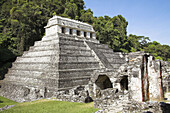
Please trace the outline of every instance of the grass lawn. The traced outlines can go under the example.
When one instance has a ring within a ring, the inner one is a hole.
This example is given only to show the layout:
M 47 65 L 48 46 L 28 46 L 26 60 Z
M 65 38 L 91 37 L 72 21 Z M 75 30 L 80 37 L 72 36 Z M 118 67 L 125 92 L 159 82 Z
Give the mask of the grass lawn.
M 17 104 L 17 102 L 10 100 L 6 98 L 0 96 L 0 108 L 5 106 L 6 105 L 12 105 Z
M 69 102 L 59 101 L 46 99 L 43 99 L 39 100 L 31 102 L 16 103 L 12 103 L 17 105 L 7 110 L 2 111 L 2 113 L 92 113 L 98 110 L 94 108 L 94 103 L 87 103 L 89 104 L 81 103 L 77 103 Z M 12 102 L 11 103 L 9 102 L 11 106 Z

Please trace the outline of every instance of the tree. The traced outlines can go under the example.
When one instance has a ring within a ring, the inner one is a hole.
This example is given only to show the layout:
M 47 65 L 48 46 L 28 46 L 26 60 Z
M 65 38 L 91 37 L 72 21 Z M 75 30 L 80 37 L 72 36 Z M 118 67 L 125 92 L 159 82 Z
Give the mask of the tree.
M 143 51 L 144 50 L 144 46 L 145 48 L 148 44 L 148 40 L 149 41 L 151 40 L 147 37 L 142 36 L 138 36 L 130 34 L 128 37 L 127 42 L 128 42 L 127 47 L 128 51 L 130 52 Z
M 159 43 L 155 41 L 148 43 L 148 46 L 144 48 L 144 52 L 145 51 L 152 54 L 156 59 L 158 59 L 170 61 L 170 46 L 166 45 L 162 45 Z
M 101 43 L 103 43 L 108 44 L 110 48 L 111 47 L 114 51 L 120 51 L 127 52 L 126 49 L 126 44 L 127 38 L 126 34 L 127 34 L 126 30 L 128 23 L 125 19 L 125 18 L 120 15 L 117 16 L 116 16 L 112 18 L 111 18 L 108 16 L 95 18 L 95 21 L 93 25 L 95 30 L 96 30 L 97 34 L 97 40 L 98 38 Z
M 93 13 L 90 8 L 86 10 L 87 11 L 83 10 L 81 11 L 81 15 L 80 20 L 84 22 L 86 22 L 90 24 L 94 23 L 93 22 Z

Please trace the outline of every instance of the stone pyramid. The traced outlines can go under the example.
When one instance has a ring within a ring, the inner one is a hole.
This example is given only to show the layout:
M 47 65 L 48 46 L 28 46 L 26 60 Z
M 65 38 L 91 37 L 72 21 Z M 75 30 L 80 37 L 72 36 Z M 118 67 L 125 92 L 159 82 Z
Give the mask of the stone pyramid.
M 35 42 L 34 46 L 30 47 L 29 51 L 24 52 L 22 56 L 17 58 L 15 62 L 14 62 L 6 75 L 4 80 L 0 81 L 0 95 L 8 98 L 18 102 L 29 101 L 41 98 L 45 98 L 54 96 L 56 92 L 73 88 L 74 86 L 83 85 L 87 85 L 89 81 L 91 76 L 95 70 L 99 70 L 104 69 L 112 71 L 116 71 L 121 65 L 125 63 L 125 57 L 120 53 L 114 53 L 112 49 L 110 49 L 107 45 L 101 44 L 96 39 L 95 31 L 91 25 L 74 20 L 61 17 L 57 16 L 52 17 L 54 18 L 49 19 L 47 26 L 45 27 L 46 31 L 44 36 L 41 41 Z

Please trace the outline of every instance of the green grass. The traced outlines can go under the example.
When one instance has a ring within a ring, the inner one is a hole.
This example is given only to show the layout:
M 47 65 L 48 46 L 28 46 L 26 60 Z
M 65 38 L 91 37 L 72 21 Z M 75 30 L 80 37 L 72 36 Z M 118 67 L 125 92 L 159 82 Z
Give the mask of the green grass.
M 89 104 L 81 103 L 77 103 L 69 102 L 59 101 L 46 99 L 43 99 L 35 101 L 31 102 L 28 102 L 18 103 L 19 104 L 13 103 L 17 105 L 7 110 L 2 111 L 2 113 L 92 113 L 98 110 L 94 108 L 94 103 L 87 103 Z
M 5 106 L 6 105 L 12 105 L 17 104 L 17 102 L 10 100 L 6 98 L 0 96 L 0 108 Z

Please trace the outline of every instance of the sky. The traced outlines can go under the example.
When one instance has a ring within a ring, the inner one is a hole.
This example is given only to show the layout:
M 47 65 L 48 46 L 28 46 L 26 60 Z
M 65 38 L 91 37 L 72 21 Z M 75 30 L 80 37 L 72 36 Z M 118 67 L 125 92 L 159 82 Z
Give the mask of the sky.
M 93 12 L 93 15 L 98 17 L 100 16 L 104 16 L 106 15 L 112 17 L 119 15 L 122 15 L 128 22 L 127 32 L 129 36 L 129 34 L 133 34 L 139 36 L 143 36 L 148 37 L 152 40 L 150 41 L 156 41 L 162 44 L 170 45 L 170 0 L 84 0 L 86 8 L 84 9 L 86 9 L 90 8 Z

